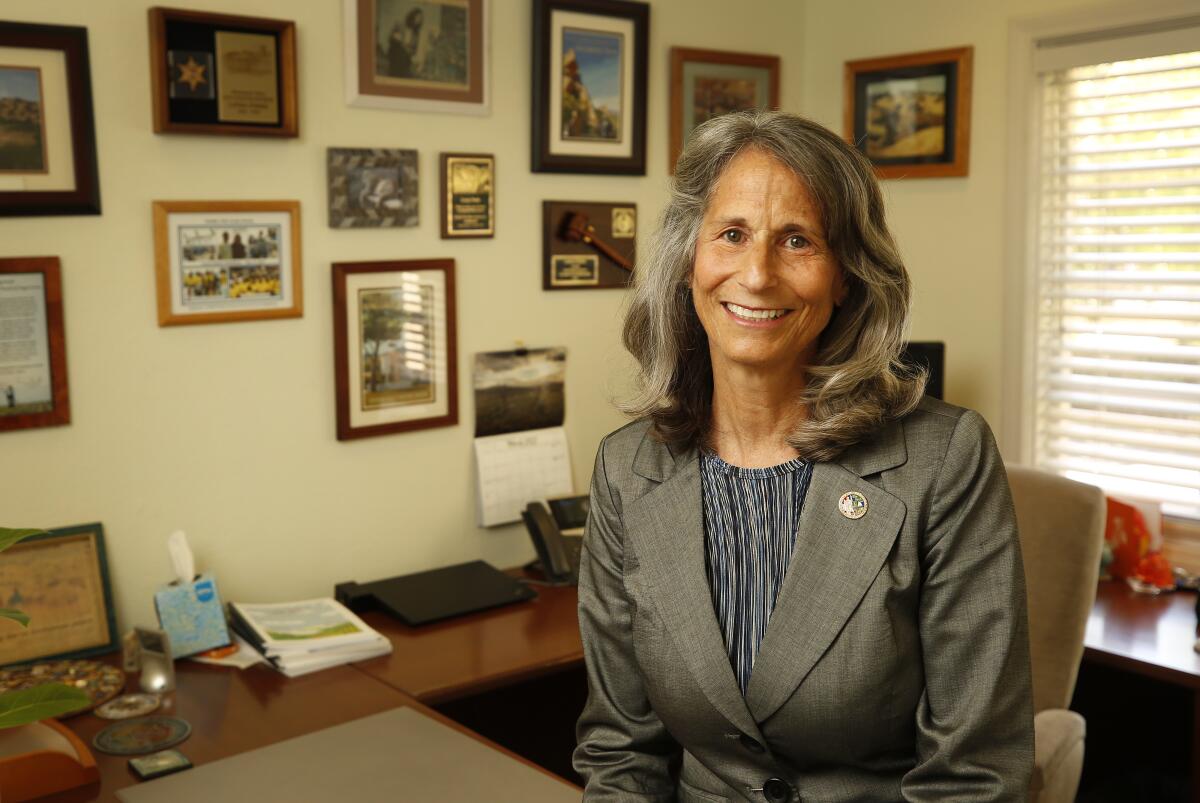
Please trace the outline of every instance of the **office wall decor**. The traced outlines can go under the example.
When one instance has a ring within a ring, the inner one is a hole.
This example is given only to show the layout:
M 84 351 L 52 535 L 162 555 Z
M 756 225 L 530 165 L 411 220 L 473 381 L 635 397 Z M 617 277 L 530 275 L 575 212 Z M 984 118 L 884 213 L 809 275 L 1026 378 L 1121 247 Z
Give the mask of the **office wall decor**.
M 346 440 L 458 424 L 458 415 L 454 260 L 448 259 L 333 263 L 336 417 L 337 439 Z
M 489 83 L 488 0 L 343 0 L 344 18 L 345 88 L 347 104 L 356 106 L 485 115 L 489 113 Z
M 532 113 L 532 171 L 537 172 L 591 173 L 645 175 L 645 155 L 648 39 L 650 7 L 646 3 L 623 0 L 533 0 Z
M 881 178 L 905 178 L 967 176 L 969 171 L 970 124 L 973 46 L 846 62 L 844 78 L 844 129 L 846 138 L 870 158 Z
M 156 7 L 149 9 L 151 76 L 154 132 L 159 133 L 291 137 L 298 137 L 298 122 L 295 24 L 290 21 L 238 16 Z
M 77 658 L 117 650 L 118 641 L 105 548 L 103 527 L 99 522 L 84 525 L 61 528 L 27 538 L 0 555 L 0 600 L 19 600 L 19 608 L 31 618 L 28 628 L 6 628 L 3 637 L 3 664 L 12 664 L 48 658 Z
M 418 151 L 398 149 L 329 148 L 327 154 L 329 225 L 334 228 L 416 227 L 419 221 Z
M 76 215 L 100 213 L 100 201 L 87 28 L 0 22 L 0 135 L 0 216 Z
M 565 201 L 543 201 L 543 289 L 548 290 L 625 287 L 631 283 L 636 253 L 637 211 L 634 202 L 607 203 Z
M 495 157 L 489 154 L 442 153 L 440 157 L 440 230 L 442 239 L 489 238 L 495 235 Z
M 670 52 L 671 63 L 669 152 L 668 169 L 671 173 L 686 140 L 695 127 L 709 119 L 726 113 L 761 108 L 779 108 L 779 57 L 766 55 L 673 47 Z
M 57 257 L 0 258 L 0 330 L 5 333 L 5 348 L 0 351 L 0 432 L 14 430 L 70 424 L 70 408 L 67 378 L 60 263 Z
M 297 317 L 303 315 L 299 201 L 155 201 L 153 205 L 159 326 Z

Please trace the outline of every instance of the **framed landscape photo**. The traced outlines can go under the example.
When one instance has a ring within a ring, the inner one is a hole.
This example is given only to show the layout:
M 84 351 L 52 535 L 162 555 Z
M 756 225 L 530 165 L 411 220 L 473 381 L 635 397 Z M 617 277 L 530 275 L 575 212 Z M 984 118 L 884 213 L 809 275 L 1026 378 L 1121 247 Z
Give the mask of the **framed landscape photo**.
M 489 111 L 489 74 L 488 0 L 343 0 L 346 62 L 344 66 L 346 100 L 349 105 L 392 109 L 486 115 Z
M 537 172 L 593 173 L 645 175 L 647 60 L 650 7 L 646 3 L 623 0 L 534 0 L 532 80 L 532 171 Z
M 694 128 L 707 120 L 727 113 L 755 109 L 777 109 L 779 105 L 779 57 L 775 56 L 673 47 L 671 51 L 670 132 L 668 169 L 671 174 L 684 144 Z
M 337 439 L 345 440 L 453 425 L 458 421 L 454 263 L 453 259 L 333 263 L 336 418 Z
M 299 201 L 153 201 L 158 311 L 159 326 L 298 317 L 303 315 Z
M 101 213 L 87 28 L 0 22 L 0 216 L 79 215 Z
M 329 224 L 332 228 L 416 227 L 419 222 L 419 194 L 418 155 L 416 150 L 396 149 L 328 148 L 327 153 Z
M 58 258 L 52 257 L 0 258 L 0 331 L 4 336 L 0 345 L 0 432 L 69 424 L 70 420 L 60 266 Z
M 296 50 L 295 24 L 289 21 L 156 7 L 149 9 L 151 76 L 154 132 L 165 133 L 282 137 L 298 137 Z
M 27 538 L 0 554 L 0 599 L 21 610 L 30 617 L 29 627 L 0 627 L 0 654 L 5 665 L 48 659 L 78 658 L 116 651 L 119 641 L 115 621 L 102 524 L 91 524 L 61 528 Z
M 489 238 L 495 235 L 495 157 L 489 154 L 442 153 L 440 157 L 440 229 L 442 239 Z
M 844 94 L 844 125 L 846 138 L 869 157 L 881 178 L 967 176 L 969 171 L 970 124 L 973 48 L 967 47 L 853 61 L 845 64 Z

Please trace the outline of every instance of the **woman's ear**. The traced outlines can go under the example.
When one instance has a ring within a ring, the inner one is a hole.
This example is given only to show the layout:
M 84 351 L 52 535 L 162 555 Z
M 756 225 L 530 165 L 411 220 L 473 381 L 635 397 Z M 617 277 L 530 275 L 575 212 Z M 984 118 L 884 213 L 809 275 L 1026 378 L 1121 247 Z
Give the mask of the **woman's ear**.
M 843 270 L 839 268 L 835 281 L 834 292 L 834 304 L 835 308 L 840 308 L 848 295 L 849 285 Z

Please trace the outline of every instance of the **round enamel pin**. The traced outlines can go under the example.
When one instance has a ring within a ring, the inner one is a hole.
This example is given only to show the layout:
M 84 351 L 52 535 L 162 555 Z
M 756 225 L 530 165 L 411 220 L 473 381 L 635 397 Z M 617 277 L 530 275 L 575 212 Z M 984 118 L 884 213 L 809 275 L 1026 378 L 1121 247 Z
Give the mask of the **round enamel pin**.
M 840 499 L 838 505 L 839 510 L 842 515 L 850 519 L 859 519 L 866 515 L 868 507 L 867 501 L 864 495 L 858 492 L 852 491 L 843 494 Z

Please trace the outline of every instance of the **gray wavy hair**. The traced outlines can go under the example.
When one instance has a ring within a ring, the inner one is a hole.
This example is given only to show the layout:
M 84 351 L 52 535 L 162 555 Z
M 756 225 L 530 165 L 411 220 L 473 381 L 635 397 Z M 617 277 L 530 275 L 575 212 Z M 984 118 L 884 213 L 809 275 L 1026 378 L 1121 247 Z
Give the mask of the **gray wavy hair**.
M 620 406 L 625 413 L 650 418 L 660 439 L 685 447 L 704 441 L 711 423 L 712 373 L 707 338 L 694 307 L 690 283 L 699 229 L 714 188 L 732 158 L 745 149 L 757 148 L 778 159 L 803 181 L 820 206 L 826 240 L 847 284 L 847 295 L 820 336 L 816 365 L 806 366 L 807 383 L 799 402 L 807 411 L 788 440 L 805 460 L 831 460 L 851 445 L 870 437 L 885 421 L 903 416 L 917 405 L 924 392 L 926 373 L 906 367 L 899 359 L 906 330 L 910 295 L 909 277 L 885 221 L 883 200 L 871 164 L 861 153 L 821 125 L 787 112 L 763 111 L 723 115 L 696 127 L 677 163 L 669 202 L 661 217 L 659 231 L 646 256 L 638 261 L 633 292 L 625 315 L 623 342 L 640 366 L 636 395 Z

